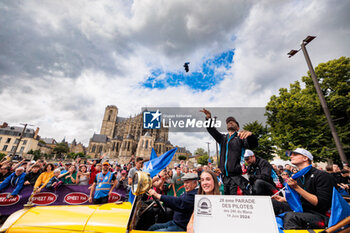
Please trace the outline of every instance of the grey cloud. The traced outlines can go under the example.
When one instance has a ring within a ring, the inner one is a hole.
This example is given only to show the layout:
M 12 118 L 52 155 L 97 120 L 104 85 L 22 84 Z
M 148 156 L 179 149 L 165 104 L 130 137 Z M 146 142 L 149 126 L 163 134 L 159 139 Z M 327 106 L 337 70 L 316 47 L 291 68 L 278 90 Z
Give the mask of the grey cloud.
M 135 42 L 148 47 L 155 49 L 169 57 L 178 56 L 184 56 L 184 54 L 190 54 L 201 48 L 214 46 L 219 47 L 223 44 L 226 44 L 232 40 L 232 34 L 243 21 L 249 11 L 251 5 L 249 1 L 180 1 L 167 1 L 164 7 L 149 7 L 142 17 L 135 15 L 133 20 L 143 19 L 142 26 L 138 25 L 133 28 L 132 32 Z

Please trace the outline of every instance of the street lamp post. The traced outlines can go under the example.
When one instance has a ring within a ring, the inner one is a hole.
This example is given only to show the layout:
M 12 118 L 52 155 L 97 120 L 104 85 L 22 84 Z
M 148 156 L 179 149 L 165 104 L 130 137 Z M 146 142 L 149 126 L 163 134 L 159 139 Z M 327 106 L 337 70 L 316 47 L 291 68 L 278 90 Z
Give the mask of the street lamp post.
M 311 42 L 314 38 L 317 38 L 314 36 L 308 36 L 308 37 L 304 39 L 301 43 L 301 50 L 303 51 L 305 59 L 309 69 L 314 85 L 319 98 L 323 109 L 326 116 L 327 120 L 329 126 L 334 140 L 336 145 L 337 150 L 343 163 L 344 164 L 348 164 L 344 151 L 335 127 L 332 120 L 327 104 L 320 87 L 318 80 L 311 62 L 310 58 L 306 49 L 306 45 Z M 292 50 L 288 53 L 289 57 L 289 58 L 296 54 L 300 49 L 298 50 Z
M 23 138 L 24 133 L 28 124 L 21 124 L 25 126 L 24 127 L 21 134 L 20 135 L 18 143 L 17 143 L 13 152 L 13 157 L 12 158 L 16 156 L 16 154 L 17 150 L 22 138 Z

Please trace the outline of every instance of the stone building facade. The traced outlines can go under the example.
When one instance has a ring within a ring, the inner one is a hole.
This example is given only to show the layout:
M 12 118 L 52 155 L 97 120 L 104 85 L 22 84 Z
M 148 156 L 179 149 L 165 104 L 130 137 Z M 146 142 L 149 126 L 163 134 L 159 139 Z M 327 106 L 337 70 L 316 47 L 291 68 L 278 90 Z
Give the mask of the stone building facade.
M 154 129 L 143 129 L 142 113 L 138 114 L 133 117 L 125 118 L 118 116 L 118 108 L 112 104 L 106 107 L 102 123 L 99 135 L 95 133 L 89 141 L 89 145 L 87 150 L 87 154 L 95 158 L 106 152 L 110 159 L 117 159 L 119 163 L 125 163 L 129 161 L 131 156 L 133 155 L 149 159 L 153 146 L 158 156 L 175 147 L 168 140 L 168 128 Z
M 40 137 L 38 134 L 39 132 L 39 127 L 35 130 L 28 128 L 26 128 L 24 132 L 22 127 L 13 126 L 9 126 L 5 121 L 0 127 L 0 153 L 3 153 L 7 155 L 14 155 L 16 149 L 16 155 L 23 156 L 21 157 L 26 157 L 28 152 L 31 150 L 35 150 L 38 148 L 38 144 Z M 23 133 L 21 141 L 20 138 L 23 131 Z

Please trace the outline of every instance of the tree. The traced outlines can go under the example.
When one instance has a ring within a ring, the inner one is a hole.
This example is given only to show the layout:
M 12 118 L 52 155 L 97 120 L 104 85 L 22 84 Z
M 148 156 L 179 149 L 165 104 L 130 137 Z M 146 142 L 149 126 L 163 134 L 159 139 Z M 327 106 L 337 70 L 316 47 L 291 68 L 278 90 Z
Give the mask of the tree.
M 186 160 L 188 158 L 184 155 L 179 155 L 178 158 L 180 160 Z
M 43 155 L 40 150 L 34 150 L 33 152 L 32 148 L 27 154 L 32 154 L 33 156 L 33 160 L 37 160 L 42 158 L 43 156 Z
M 208 163 L 208 161 L 209 157 L 207 152 L 202 148 L 197 148 L 194 153 L 196 156 L 200 156 L 197 158 L 197 162 L 202 165 L 207 165 Z
M 0 153 L 0 161 L 7 155 L 3 153 L 2 153 Z
M 209 156 L 206 154 L 204 155 L 203 155 L 197 158 L 197 162 L 202 165 L 207 165 L 208 163 Z
M 302 77 L 302 81 L 306 84 L 303 89 L 298 81 L 290 85 L 290 89 L 282 88 L 279 91 L 279 96 L 273 95 L 266 107 L 267 122 L 271 127 L 271 134 L 276 146 L 279 148 L 278 153 L 283 157 L 285 150 L 295 149 L 297 147 L 302 147 L 307 149 L 314 155 L 315 161 L 323 161 L 327 159 L 332 159 L 335 163 L 340 163 L 340 159 L 325 116 L 321 105 L 312 81 L 310 73 L 306 76 Z M 346 155 L 349 159 L 350 151 L 350 116 L 350 58 L 343 57 L 324 63 L 319 64 L 315 70 L 322 91 L 324 95 L 336 128 L 343 146 Z
M 267 126 L 263 126 L 262 124 L 257 121 L 255 121 L 244 125 L 243 128 L 245 130 L 251 131 L 253 134 L 257 136 L 258 140 L 259 146 L 253 150 L 255 154 L 256 155 L 267 160 L 271 160 L 273 157 L 274 150 L 273 145 L 274 145 L 269 131 Z
M 207 151 L 206 151 L 202 148 L 197 148 L 194 153 L 196 156 L 208 155 Z
M 58 142 L 53 150 L 55 154 L 56 154 L 58 158 L 61 158 L 62 156 L 62 154 L 68 153 L 69 149 L 67 144 L 63 142 L 59 143 Z

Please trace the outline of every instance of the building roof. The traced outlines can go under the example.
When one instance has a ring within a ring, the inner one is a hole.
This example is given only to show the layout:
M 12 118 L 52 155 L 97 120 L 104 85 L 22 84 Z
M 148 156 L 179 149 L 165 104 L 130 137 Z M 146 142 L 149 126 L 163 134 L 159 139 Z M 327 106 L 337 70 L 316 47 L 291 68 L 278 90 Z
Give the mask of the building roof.
M 117 117 L 116 122 L 117 123 L 119 123 L 127 120 L 129 118 L 121 117 Z
M 98 134 L 94 134 L 92 138 L 91 139 L 92 142 L 100 142 L 105 143 L 109 140 L 108 139 L 106 135 Z
M 47 144 L 57 144 L 56 140 L 53 138 L 41 138 L 41 140 L 45 142 Z
M 24 127 L 10 126 L 6 126 L 8 127 L 0 128 L 0 135 L 20 136 L 20 135 L 22 132 Z M 26 137 L 33 138 L 35 133 L 33 129 L 27 128 L 26 129 L 24 133 L 23 137 Z

